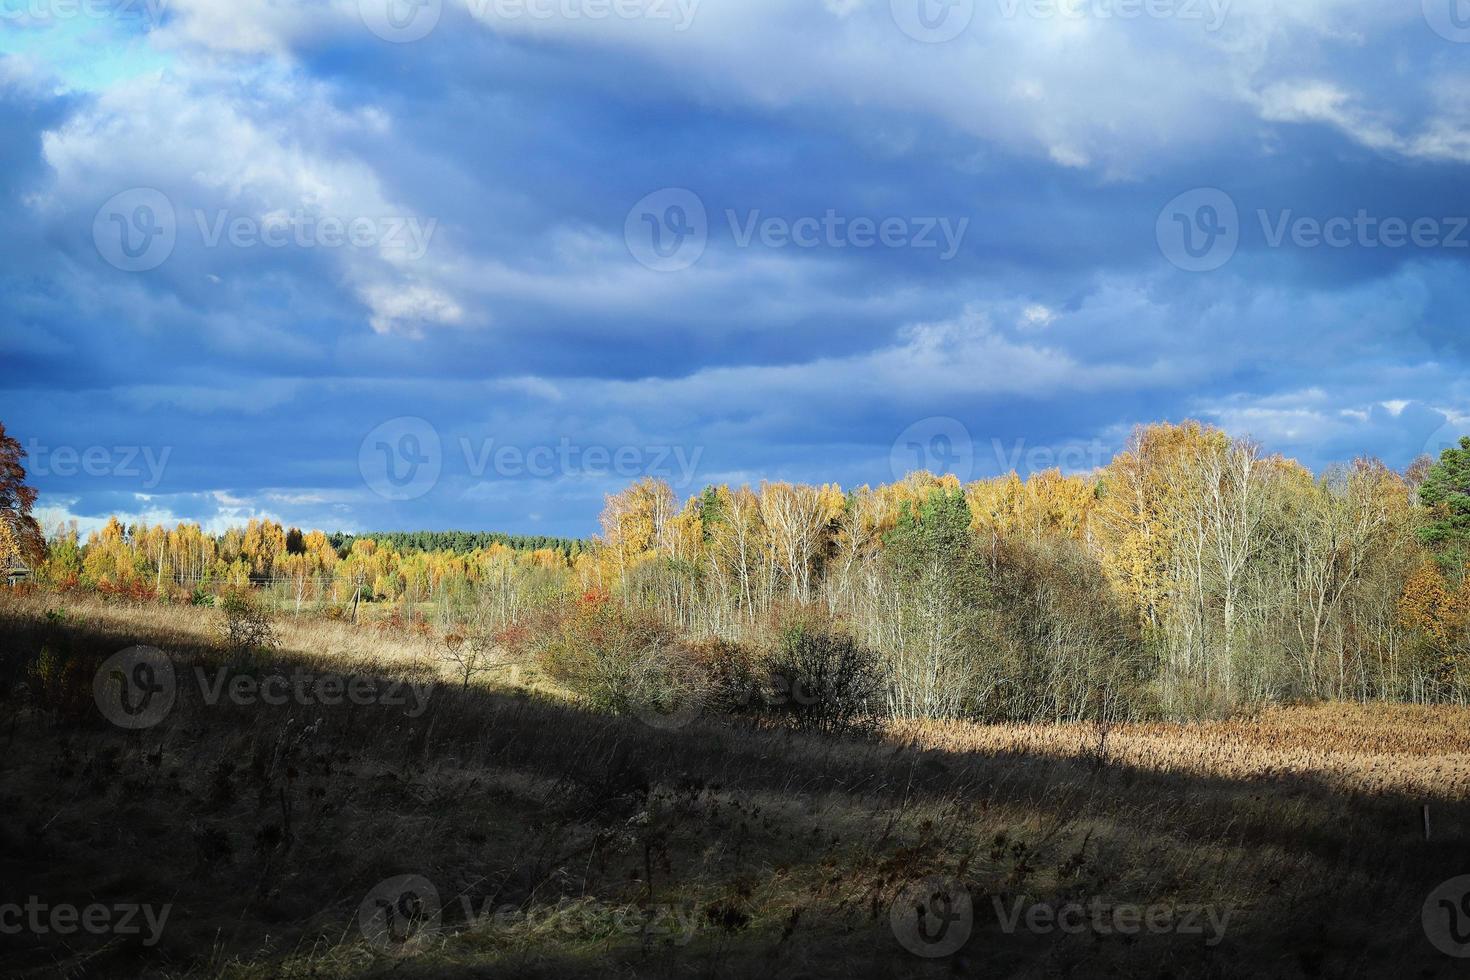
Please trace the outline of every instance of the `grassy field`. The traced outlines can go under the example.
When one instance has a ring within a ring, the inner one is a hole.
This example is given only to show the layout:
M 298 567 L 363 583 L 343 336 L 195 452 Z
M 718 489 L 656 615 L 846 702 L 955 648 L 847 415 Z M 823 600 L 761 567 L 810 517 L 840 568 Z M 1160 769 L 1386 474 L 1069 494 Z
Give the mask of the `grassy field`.
M 441 672 L 435 637 L 325 621 L 283 621 L 280 650 L 265 663 L 232 664 L 213 634 L 214 610 L 1 593 L 0 905 L 35 906 L 0 920 L 0 960 L 13 976 L 593 976 L 1452 977 L 1470 970 L 1423 921 L 1426 902 L 1445 881 L 1470 873 L 1470 712 L 1445 708 L 1322 704 L 1197 725 L 1039 726 L 893 725 L 870 741 L 818 738 L 698 716 L 682 724 L 592 714 L 514 665 L 467 689 Z M 172 705 L 156 724 L 130 731 L 108 721 L 93 681 L 107 656 L 140 643 L 165 650 L 174 673 Z M 100 908 L 88 929 L 56 913 Z

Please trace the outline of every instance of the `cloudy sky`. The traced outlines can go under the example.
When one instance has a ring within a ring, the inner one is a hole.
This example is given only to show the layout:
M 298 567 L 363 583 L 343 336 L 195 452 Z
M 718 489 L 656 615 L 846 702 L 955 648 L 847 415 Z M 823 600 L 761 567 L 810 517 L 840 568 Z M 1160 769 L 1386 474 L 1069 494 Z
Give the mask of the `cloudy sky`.
M 1456 0 L 211 0 L 0 0 L 0 419 L 27 447 L 45 518 L 197 519 L 215 528 L 256 515 L 329 530 L 453 528 L 587 535 L 605 493 L 649 472 L 692 494 L 704 483 L 786 479 L 874 484 L 921 464 L 970 476 L 1104 463 L 1137 422 L 1199 417 L 1317 467 L 1369 453 L 1400 467 L 1470 425 L 1470 183 L 1470 3 Z

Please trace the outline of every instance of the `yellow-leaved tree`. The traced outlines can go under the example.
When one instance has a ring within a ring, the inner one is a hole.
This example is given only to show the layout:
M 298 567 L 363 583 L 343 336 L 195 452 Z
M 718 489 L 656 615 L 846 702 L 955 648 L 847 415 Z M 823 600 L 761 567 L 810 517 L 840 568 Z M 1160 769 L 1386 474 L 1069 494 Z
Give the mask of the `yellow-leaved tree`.
M 4 573 L 18 560 L 25 560 L 34 564 L 43 557 L 45 549 L 43 536 L 31 512 L 37 496 L 36 491 L 26 483 L 26 471 L 22 463 L 26 454 L 19 441 L 7 434 L 4 425 L 0 422 L 0 574 Z

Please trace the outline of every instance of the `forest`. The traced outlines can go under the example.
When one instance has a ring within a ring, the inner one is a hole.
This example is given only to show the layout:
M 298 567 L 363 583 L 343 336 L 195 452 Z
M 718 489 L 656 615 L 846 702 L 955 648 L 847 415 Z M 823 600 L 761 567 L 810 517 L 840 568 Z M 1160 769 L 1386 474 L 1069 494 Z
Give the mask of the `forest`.
M 1334 699 L 1464 703 L 1470 695 L 1470 439 L 1401 473 L 1366 458 L 1318 473 L 1205 424 L 1143 425 L 1105 468 L 1076 476 L 1054 470 L 972 483 L 918 471 L 893 484 L 857 489 L 767 481 L 756 487 L 712 486 L 682 502 L 665 482 L 648 477 L 607 498 L 593 542 L 449 532 L 343 536 L 255 521 L 215 537 L 188 523 L 173 527 L 109 524 L 80 541 L 73 527 L 51 533 L 34 578 L 45 587 L 90 589 L 178 603 L 210 604 L 219 590 L 251 587 L 277 610 L 356 617 L 358 602 L 465 642 L 485 658 L 525 659 L 594 703 L 620 710 L 696 699 L 720 703 L 777 675 L 815 688 L 811 716 L 1043 721 L 1182 719 L 1223 716 L 1246 707 Z

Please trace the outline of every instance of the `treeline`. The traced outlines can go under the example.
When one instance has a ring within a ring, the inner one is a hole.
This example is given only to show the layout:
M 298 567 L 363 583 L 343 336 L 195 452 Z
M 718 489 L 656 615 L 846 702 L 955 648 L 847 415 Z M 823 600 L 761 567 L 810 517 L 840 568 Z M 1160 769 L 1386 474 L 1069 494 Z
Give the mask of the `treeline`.
M 557 551 L 570 561 L 587 548 L 587 543 L 581 540 L 550 536 L 514 535 L 501 532 L 441 531 L 418 531 L 414 532 L 376 532 L 354 535 L 337 532 L 328 535 L 329 542 L 343 558 L 348 554 L 354 541 L 360 539 L 370 539 L 382 546 L 389 546 L 402 553 L 417 552 L 452 552 L 458 554 L 468 554 L 498 545 L 517 551 Z
M 750 636 L 790 607 L 819 608 L 878 659 L 885 712 L 901 716 L 1064 719 L 1138 715 L 1188 717 L 1271 701 L 1335 698 L 1465 701 L 1470 693 L 1470 583 L 1465 561 L 1470 533 L 1470 441 L 1401 475 L 1372 459 L 1332 467 L 1320 475 L 1210 427 L 1189 423 L 1141 427 L 1110 464 L 1092 475 L 1064 476 L 1056 471 L 970 483 L 919 472 L 896 484 L 843 492 L 839 487 L 765 483 L 757 488 L 712 487 L 681 505 L 667 486 L 648 479 L 607 500 L 596 566 L 598 579 L 612 594 L 696 635 Z
M 1369 458 L 1317 473 L 1206 425 L 1141 426 L 1107 467 L 1071 477 L 1054 471 L 968 483 L 920 472 L 894 484 L 853 489 L 785 483 L 710 487 L 684 501 L 664 482 L 647 478 L 606 499 L 598 538 L 581 548 L 551 539 L 415 535 L 339 538 L 258 521 L 214 539 L 195 526 L 124 528 L 115 521 L 80 544 L 73 533 L 55 536 L 40 575 L 47 581 L 162 594 L 208 583 L 266 586 L 298 610 L 335 606 L 354 598 L 394 601 L 438 627 L 468 664 L 510 655 L 527 657 L 575 691 L 614 707 L 687 694 L 739 700 L 756 688 L 806 686 L 847 714 L 934 718 L 1070 720 L 1139 717 L 1196 717 L 1271 702 L 1332 698 L 1468 702 L 1470 696 L 1470 440 L 1401 474 Z
M 202 601 L 221 589 L 252 587 L 269 591 L 299 611 L 318 610 L 352 601 L 436 602 L 462 605 L 484 580 L 514 578 L 520 583 L 553 572 L 565 575 L 571 555 L 579 552 L 560 539 L 489 534 L 472 547 L 471 536 L 451 534 L 447 541 L 460 546 L 429 550 L 418 546 L 432 541 L 423 535 L 406 535 L 401 545 L 394 535 L 352 537 L 290 528 L 269 520 L 252 520 L 243 528 L 231 528 L 221 535 L 206 534 L 198 524 L 125 526 L 114 517 L 102 528 L 81 540 L 74 525 L 58 528 L 49 539 L 45 559 L 35 569 L 40 583 L 61 588 L 79 587 L 143 598 Z M 559 576 L 554 587 L 565 585 Z

